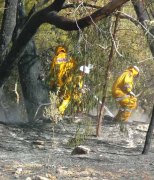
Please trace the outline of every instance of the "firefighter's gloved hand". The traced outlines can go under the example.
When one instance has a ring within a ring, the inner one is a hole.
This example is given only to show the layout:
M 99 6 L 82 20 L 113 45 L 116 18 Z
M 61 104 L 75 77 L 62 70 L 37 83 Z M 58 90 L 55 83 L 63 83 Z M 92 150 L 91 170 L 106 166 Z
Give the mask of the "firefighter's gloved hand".
M 129 94 L 134 97 L 137 96 L 131 91 L 130 90 Z

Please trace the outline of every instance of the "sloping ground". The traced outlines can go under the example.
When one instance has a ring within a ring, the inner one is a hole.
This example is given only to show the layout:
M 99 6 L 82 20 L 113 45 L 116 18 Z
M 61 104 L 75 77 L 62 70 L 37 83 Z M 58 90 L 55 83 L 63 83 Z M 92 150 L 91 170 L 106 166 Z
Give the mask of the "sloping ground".
M 50 123 L 44 123 L 40 122 L 32 126 L 12 126 L 0 125 L 0 139 L 1 137 L 0 146 L 0 180 L 12 180 L 14 179 L 27 180 L 35 179 L 54 180 L 114 180 L 118 179 L 123 180 L 127 179 L 140 180 L 154 180 L 154 137 L 152 140 L 152 145 L 148 155 L 143 155 L 141 154 L 144 144 L 146 134 L 147 124 L 136 123 L 129 125 L 128 129 L 129 131 L 129 138 L 127 134 L 120 131 L 118 125 L 116 125 L 111 122 L 106 121 L 102 129 L 102 137 L 98 139 L 94 136 L 95 132 L 95 119 L 88 120 L 94 123 L 93 124 L 90 130 L 91 134 L 83 144 L 91 150 L 89 154 L 79 155 L 71 155 L 73 148 L 70 148 L 67 144 L 74 135 L 77 129 L 77 123 L 70 123 L 67 119 L 60 123 L 53 129 L 53 125 Z M 87 117 L 82 117 L 82 121 L 83 123 Z M 87 122 L 86 126 L 91 126 Z M 82 125 L 80 125 L 80 129 L 82 129 Z

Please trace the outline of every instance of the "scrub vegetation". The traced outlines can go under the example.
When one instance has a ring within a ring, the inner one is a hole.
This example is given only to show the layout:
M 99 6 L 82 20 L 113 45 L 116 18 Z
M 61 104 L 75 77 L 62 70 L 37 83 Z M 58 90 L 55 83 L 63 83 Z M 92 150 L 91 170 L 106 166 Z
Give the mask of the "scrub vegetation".
M 2 94 L 2 99 L 7 105 L 9 110 L 11 110 L 12 106 L 19 107 L 27 114 L 28 121 L 34 121 L 34 116 L 40 104 L 47 103 L 50 101 L 48 94 L 49 89 L 44 90 L 41 88 L 47 88 L 45 80 L 49 73 L 51 61 L 55 53 L 55 48 L 59 45 L 65 45 L 68 51 L 69 56 L 72 56 L 77 62 L 78 66 L 92 64 L 93 68 L 87 79 L 85 81 L 90 91 L 83 97 L 84 111 L 87 113 L 94 108 L 99 109 L 99 103 L 94 96 L 96 95 L 98 99 L 106 98 L 105 103 L 108 108 L 114 112 L 117 108 L 115 102 L 111 96 L 111 87 L 115 79 L 123 70 L 132 65 L 137 65 L 141 70 L 140 76 L 135 85 L 135 94 L 141 93 L 138 104 L 141 110 L 141 113 L 145 113 L 150 116 L 153 104 L 154 90 L 153 78 L 154 74 L 153 47 L 153 1 L 141 3 L 140 1 L 134 2 L 128 2 L 105 18 L 101 20 L 92 19 L 91 14 L 109 3 L 109 1 L 68 1 L 61 7 L 61 11 L 59 13 L 60 17 L 68 18 L 76 22 L 77 30 L 73 31 L 65 31 L 55 26 L 48 23 L 42 23 L 37 30 L 27 47 L 22 56 L 20 54 L 21 59 L 18 64 L 18 68 L 13 63 L 9 64 L 9 51 L 13 51 L 15 59 L 10 61 L 10 62 L 20 58 L 15 56 L 17 51 L 13 46 L 16 38 L 17 46 L 19 37 L 18 34 L 22 34 L 22 29 L 37 12 L 49 7 L 55 1 L 42 1 L 44 0 L 33 1 L 27 0 L 19 1 L 17 17 L 15 17 L 16 21 L 12 27 L 6 31 L 7 26 L 10 27 L 7 23 L 5 24 L 6 5 L 8 4 L 9 0 L 4 1 L 6 2 L 0 1 L 1 8 L 0 13 L 1 23 L 1 53 L 1 62 L 8 62 L 7 74 L 3 68 L 3 75 L 1 81 L 3 96 Z M 91 25 L 81 29 L 77 21 L 79 19 L 86 16 L 91 18 Z M 140 19 L 141 14 L 137 13 L 136 9 L 139 8 L 138 4 L 147 11 Z M 8 33 L 12 31 L 12 36 L 5 38 L 5 32 Z M 109 61 L 111 50 L 111 46 L 113 50 L 111 62 L 109 66 Z M 17 10 L 15 1 L 10 8 Z M 113 33 L 116 22 L 117 24 L 115 33 L 113 38 Z M 6 63 L 2 63 L 1 67 L 5 67 Z M 4 111 L 8 111 L 3 106 L 2 105 Z M 70 114 L 69 109 L 73 109 L 68 107 L 68 113 Z M 42 82 L 37 82 L 39 78 Z M 27 62 L 27 68 L 24 62 Z M 7 19 L 11 20 L 12 16 Z M 8 75 L 10 79 L 6 79 Z M 11 70 L 12 74 L 9 75 Z M 118 21 L 116 20 L 118 16 Z
M 135 82 L 134 93 L 139 94 L 138 99 L 138 107 L 134 112 L 131 120 L 147 123 L 153 118 L 154 110 L 153 106 L 154 94 L 154 0 L 63 0 L 0 0 L 0 21 L 1 25 L 0 42 L 0 124 L 2 143 L 5 142 L 5 135 L 9 141 L 3 146 L 0 145 L 4 151 L 3 155 L 7 157 L 5 151 L 11 151 L 15 139 L 17 146 L 13 149 L 24 149 L 28 158 L 32 149 L 34 160 L 37 151 L 39 157 L 43 158 L 44 164 L 41 164 L 41 169 L 54 169 L 56 172 L 58 165 L 62 163 L 59 154 L 62 148 L 66 151 L 67 157 L 63 158 L 64 163 L 70 167 L 77 162 L 72 159 L 68 164 L 67 160 L 71 153 L 69 148 L 75 147 L 85 144 L 87 140 L 89 144 L 94 150 L 98 159 L 105 157 L 100 153 L 107 151 L 111 151 L 110 147 L 114 147 L 107 159 L 107 168 L 109 162 L 119 163 L 119 155 L 115 157 L 115 150 L 118 154 L 121 149 L 119 146 L 123 145 L 122 137 L 115 126 L 110 121 L 109 112 L 114 113 L 118 110 L 118 106 L 112 97 L 111 90 L 114 81 L 122 72 L 130 66 L 137 66 L 140 70 L 140 74 Z M 87 89 L 86 93 L 82 96 L 82 111 L 77 113 L 78 108 L 71 102 L 66 111 L 65 116 L 62 117 L 58 109 L 59 100 L 56 93 L 51 93 L 51 88 L 47 80 L 49 75 L 51 62 L 55 54 L 55 48 L 60 45 L 65 47 L 68 53 L 68 57 L 72 57 L 76 60 L 78 68 L 83 65 L 92 65 L 90 73 L 84 79 Z M 133 152 L 143 149 L 143 140 L 145 137 L 145 132 L 139 133 L 137 128 L 133 123 L 132 127 L 136 133 L 136 148 L 129 152 Z M 107 137 L 110 142 L 104 141 L 100 141 L 104 146 L 100 145 L 95 136 L 100 136 L 100 128 L 103 120 L 104 126 L 103 138 Z M 53 158 L 56 165 L 50 166 L 49 163 L 53 163 L 50 156 L 46 167 L 45 153 L 39 151 L 47 149 L 49 154 L 52 151 Z M 132 167 L 131 164 L 135 158 L 142 162 L 140 166 L 144 167 L 145 160 L 133 155 L 130 159 L 128 166 Z M 50 140 L 52 140 L 51 135 L 56 142 L 62 145 L 58 150 L 51 145 Z M 16 166 L 13 169 L 17 178 L 21 175 L 22 169 L 15 170 Z M 11 124 L 21 124 L 23 127 L 17 127 L 9 126 Z M 154 162 L 147 164 L 148 169 L 152 167 Z M 121 161 L 125 162 L 129 155 L 126 155 Z M 11 159 L 15 155 L 11 152 L 8 157 Z M 119 142 L 120 145 L 115 146 L 114 141 Z M 125 147 L 121 151 L 129 153 Z M 118 166 L 119 172 L 124 163 Z M 24 157 L 21 152 L 17 158 Z M 151 135 L 153 130 L 153 126 L 151 122 Z M 61 127 L 59 127 L 64 124 L 67 130 Z M 109 118 L 108 122 L 104 117 Z M 112 132 L 115 135 L 113 140 Z M 97 150 L 93 147 L 97 145 Z M 25 179 L 28 175 L 23 175 Z M 151 138 L 147 138 L 147 142 Z
M 77 32 L 66 32 L 49 25 L 43 25 L 35 36 L 37 44 L 39 54 L 42 60 L 46 65 L 46 70 L 49 71 L 50 65 L 49 67 L 50 61 L 54 55 L 55 47 L 60 44 L 64 44 L 67 48 L 70 55 L 74 57 L 79 65 L 86 64 L 92 64 L 94 67 L 89 76 L 87 81 L 89 80 L 88 84 L 91 90 L 87 98 L 85 98 L 87 109 L 88 110 L 96 106 L 97 102 L 94 98 L 94 94 L 101 99 L 103 86 L 106 80 L 105 74 L 108 63 L 109 56 L 112 38 L 111 35 L 113 28 L 116 16 L 112 16 L 100 21 L 96 25 L 95 22 L 91 26 Z M 153 58 L 151 54 L 145 33 L 140 26 L 139 20 L 137 24 L 137 16 L 135 12 L 131 3 L 129 3 L 121 9 L 121 15 L 125 15 L 132 16 L 132 19 L 136 20 L 136 23 L 132 22 L 127 17 L 119 19 L 115 44 L 117 47 L 114 53 L 113 61 L 111 67 L 109 75 L 108 87 L 107 94 L 107 102 L 108 106 L 113 110 L 115 109 L 115 103 L 111 96 L 111 87 L 115 79 L 123 70 L 132 65 L 136 65 L 140 67 L 141 71 L 141 74 L 135 86 L 135 90 L 138 95 L 142 90 L 142 96 L 139 97 L 139 105 L 149 114 L 151 111 L 153 103 L 152 96 L 153 98 L 153 84 L 152 82 L 154 65 Z M 64 9 L 61 14 L 73 19 L 75 18 L 77 19 L 86 15 L 88 15 L 96 9 L 92 8 L 85 6 L 87 5 L 76 4 L 74 8 Z M 87 3 L 93 5 L 101 6 L 108 1 L 99 2 L 99 1 L 95 3 L 90 1 L 84 1 Z

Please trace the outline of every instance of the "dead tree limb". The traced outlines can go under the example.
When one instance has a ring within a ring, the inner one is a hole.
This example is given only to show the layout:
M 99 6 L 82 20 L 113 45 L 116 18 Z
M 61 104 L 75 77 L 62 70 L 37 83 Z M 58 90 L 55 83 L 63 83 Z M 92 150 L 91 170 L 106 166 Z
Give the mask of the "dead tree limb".
M 103 120 L 104 109 L 106 100 L 107 87 L 108 85 L 109 74 L 111 67 L 113 59 L 114 51 L 115 49 L 116 51 L 115 42 L 116 33 L 117 29 L 119 20 L 120 12 L 116 17 L 113 33 L 111 33 L 112 39 L 111 49 L 110 52 L 107 66 L 105 75 L 106 79 L 105 80 L 105 84 L 103 86 L 103 92 L 102 90 L 103 94 L 102 101 L 99 113 L 97 125 L 96 130 L 96 136 L 98 136 L 98 138 L 101 134 L 101 127 Z

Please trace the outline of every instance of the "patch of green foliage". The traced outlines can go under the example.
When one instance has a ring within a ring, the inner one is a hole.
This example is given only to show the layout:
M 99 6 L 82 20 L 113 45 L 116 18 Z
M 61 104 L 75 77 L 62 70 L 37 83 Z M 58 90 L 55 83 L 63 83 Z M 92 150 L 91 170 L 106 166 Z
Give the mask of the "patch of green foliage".
M 57 124 L 59 120 L 63 119 L 62 118 L 57 106 L 58 103 L 59 105 L 59 100 L 58 96 L 54 93 L 51 93 L 50 91 L 49 96 L 50 100 L 50 104 L 49 104 L 44 108 L 43 115 L 44 117 L 49 119 L 55 124 Z
M 89 119 L 85 119 L 87 120 L 84 120 L 78 123 L 76 127 L 76 131 L 74 137 L 70 138 L 68 141 L 67 145 L 70 147 L 76 147 L 84 143 L 85 143 L 86 139 L 87 141 L 88 136 L 92 135 L 92 121 Z

